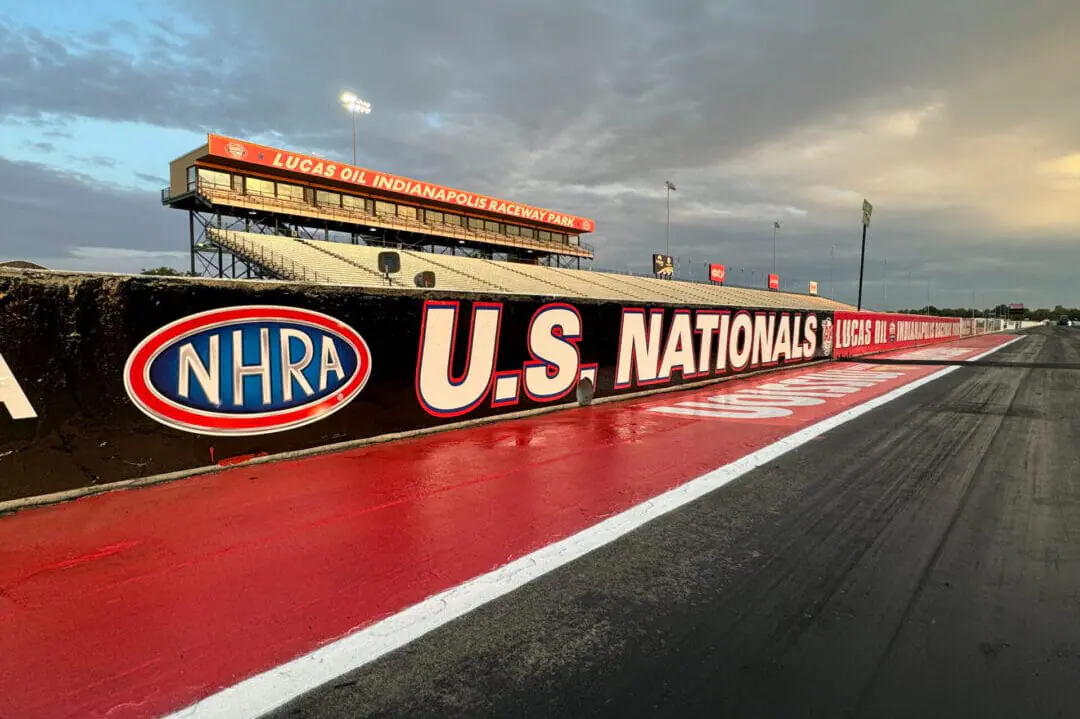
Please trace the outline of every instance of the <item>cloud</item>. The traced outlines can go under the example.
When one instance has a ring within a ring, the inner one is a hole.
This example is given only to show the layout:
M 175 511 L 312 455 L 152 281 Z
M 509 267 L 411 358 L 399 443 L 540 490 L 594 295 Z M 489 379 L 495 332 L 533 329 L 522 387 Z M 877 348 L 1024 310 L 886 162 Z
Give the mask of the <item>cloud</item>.
M 151 185 L 163 187 L 169 184 L 168 179 L 163 176 L 154 175 L 145 173 L 140 173 L 136 172 L 133 176 Z
M 6 259 L 26 259 L 57 268 L 88 268 L 111 271 L 133 270 L 131 263 L 120 265 L 110 264 L 110 257 L 99 255 L 105 261 L 99 264 L 82 262 L 88 255 L 78 253 L 77 248 L 95 247 L 156 252 L 176 252 L 185 248 L 187 223 L 183 213 L 163 208 L 156 192 L 122 190 L 93 184 L 91 179 L 80 175 L 59 173 L 40 164 L 8 161 L 0 158 L 0 217 L 5 218 L 0 233 L 0 244 Z
M 772 221 L 782 219 L 778 263 L 785 278 L 827 280 L 830 246 L 838 245 L 833 269 L 847 293 L 857 270 L 858 212 L 863 196 L 875 202 L 869 262 L 926 278 L 935 286 L 972 285 L 992 292 L 1064 297 L 1075 283 L 1060 267 L 1062 246 L 1080 228 L 1080 203 L 1075 202 L 1080 168 L 1080 4 L 1054 0 L 911 0 L 901 3 L 859 0 L 758 0 L 747 2 L 628 0 L 461 0 L 455 3 L 377 0 L 362 4 L 241 0 L 223 4 L 196 0 L 110 25 L 75 36 L 0 23 L 0 114 L 48 127 L 43 118 L 77 117 L 195 131 L 216 130 L 344 159 L 351 155 L 351 123 L 335 102 L 340 88 L 351 86 L 374 106 L 358 125 L 362 164 L 593 217 L 599 265 L 644 271 L 666 237 L 664 179 L 679 185 L 672 199 L 672 252 L 699 264 L 713 258 L 737 267 L 764 269 L 772 265 Z M 76 244 L 61 234 L 48 240 L 57 248 L 114 245 L 156 251 L 168 245 L 138 223 L 113 225 L 106 241 Z M 114 196 L 133 217 L 172 217 L 149 192 Z M 54 189 L 93 204 L 104 196 L 53 175 Z M 183 246 L 183 229 L 172 231 L 169 247 Z M 140 167 L 136 178 L 162 184 Z

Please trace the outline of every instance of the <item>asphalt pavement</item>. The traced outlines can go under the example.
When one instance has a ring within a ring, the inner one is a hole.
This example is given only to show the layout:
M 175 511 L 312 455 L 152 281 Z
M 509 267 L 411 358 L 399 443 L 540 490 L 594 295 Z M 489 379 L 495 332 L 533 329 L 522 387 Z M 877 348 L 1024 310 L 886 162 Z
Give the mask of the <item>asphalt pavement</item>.
M 846 424 L 695 502 L 289 704 L 277 717 L 948 717 L 1080 717 L 1080 350 L 1080 329 L 1046 326 L 990 357 L 1000 363 L 962 368 Z

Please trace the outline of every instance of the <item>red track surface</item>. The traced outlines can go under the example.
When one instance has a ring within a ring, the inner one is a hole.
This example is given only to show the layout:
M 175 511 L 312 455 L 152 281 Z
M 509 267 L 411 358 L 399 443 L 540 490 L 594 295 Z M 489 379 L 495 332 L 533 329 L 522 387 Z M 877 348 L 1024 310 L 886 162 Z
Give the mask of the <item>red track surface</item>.
M 170 712 L 577 531 L 836 413 L 937 369 L 905 366 L 901 377 L 778 419 L 739 421 L 670 416 L 642 410 L 821 370 L 813 367 L 639 401 L 595 406 L 294 461 L 236 468 L 219 474 L 104 495 L 0 518 L 0 717 L 146 717 Z M 998 336 L 959 341 L 973 355 L 1008 339 Z M 716 422 L 724 422 L 723 442 L 717 441 Z

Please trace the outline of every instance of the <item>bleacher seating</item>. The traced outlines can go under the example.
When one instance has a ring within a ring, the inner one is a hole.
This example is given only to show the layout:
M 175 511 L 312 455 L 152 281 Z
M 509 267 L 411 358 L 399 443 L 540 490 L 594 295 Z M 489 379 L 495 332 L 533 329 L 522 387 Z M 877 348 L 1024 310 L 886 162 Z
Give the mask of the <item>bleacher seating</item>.
M 336 242 L 297 239 L 263 234 L 208 228 L 209 239 L 284 279 L 333 284 L 416 289 L 415 276 L 424 271 L 434 271 L 437 289 L 498 294 L 520 294 L 578 299 L 609 300 L 632 303 L 664 303 L 797 309 L 839 310 L 852 309 L 849 305 L 826 298 L 801 294 L 724 286 L 575 269 L 557 269 L 545 266 L 480 259 L 399 249 L 400 272 L 387 279 L 378 269 L 378 256 L 385 248 Z

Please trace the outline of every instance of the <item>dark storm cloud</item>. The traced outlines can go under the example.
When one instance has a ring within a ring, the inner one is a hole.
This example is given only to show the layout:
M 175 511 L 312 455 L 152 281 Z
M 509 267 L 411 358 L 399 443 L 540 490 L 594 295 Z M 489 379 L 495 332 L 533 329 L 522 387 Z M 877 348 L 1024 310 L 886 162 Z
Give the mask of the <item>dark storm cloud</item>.
M 188 224 L 183 213 L 162 208 L 158 193 L 117 189 L 99 184 L 95 186 L 90 179 L 82 176 L 61 174 L 35 163 L 13 162 L 0 158 L 0 217 L 4 218 L 0 232 L 0 251 L 6 259 L 39 259 L 51 267 L 56 259 L 69 258 L 75 248 L 97 247 L 158 251 L 174 251 L 183 248 Z M 110 270 L 105 265 L 93 269 Z
M 240 134 L 279 131 L 296 143 L 339 147 L 348 130 L 333 102 L 339 89 L 352 84 L 375 103 L 376 113 L 364 121 L 365 137 L 381 147 L 392 140 L 411 145 L 401 130 L 419 130 L 419 115 L 437 110 L 457 118 L 465 131 L 484 133 L 475 146 L 514 154 L 564 147 L 564 160 L 546 166 L 559 180 L 611 181 L 665 167 L 689 167 L 714 162 L 812 121 L 899 94 L 914 97 L 962 84 L 991 67 L 1000 80 L 996 93 L 1022 93 L 1022 103 L 973 95 L 972 119 L 984 125 L 1030 117 L 1030 103 L 1076 107 L 1076 93 L 1062 93 L 1060 84 L 1009 78 L 1009 70 L 1038 42 L 1060 43 L 1077 26 L 1078 5 L 1057 1 L 967 0 L 869 4 L 861 0 L 821 0 L 805 3 L 759 0 L 753 3 L 528 1 L 466 0 L 459 2 L 290 3 L 241 0 L 227 5 L 193 2 L 193 18 L 214 18 L 207 33 L 187 33 L 159 20 L 155 26 L 171 28 L 173 45 L 154 43 L 142 57 L 103 47 L 75 54 L 64 43 L 32 29 L 0 28 L 0 66 L 5 68 L 0 112 L 22 115 L 46 111 L 187 128 L 219 127 Z M 1065 66 L 1042 68 L 1051 78 L 1076 76 Z
M 710 258 L 759 271 L 772 266 L 771 222 L 785 220 L 778 269 L 789 280 L 827 280 L 829 247 L 838 244 L 833 274 L 850 279 L 857 245 L 857 204 L 870 187 L 880 208 L 871 250 L 905 281 L 907 271 L 946 287 L 950 272 L 958 284 L 1050 294 L 1073 286 L 1058 268 L 1063 258 L 1061 226 L 1026 234 L 1015 226 L 998 228 L 971 204 L 1021 203 L 1009 184 L 1025 181 L 1016 168 L 1080 150 L 1079 4 L 1056 0 L 910 0 L 906 2 L 847 0 L 662 1 L 464 0 L 453 3 L 388 0 L 359 3 L 240 0 L 225 4 L 196 0 L 159 16 L 112 30 L 146 46 L 138 55 L 104 42 L 105 37 L 61 38 L 0 22 L 0 114 L 34 120 L 46 113 L 277 138 L 292 148 L 349 157 L 350 121 L 335 103 L 339 90 L 350 86 L 375 105 L 359 125 L 361 163 L 597 218 L 598 265 L 645 271 L 650 253 L 664 248 L 663 179 L 676 180 L 671 251 L 698 264 Z M 944 109 L 902 141 L 877 127 L 889 114 L 938 104 Z M 143 248 L 145 233 L 119 228 L 112 242 Z M 985 167 L 977 160 L 1000 144 L 1011 160 Z M 816 164 L 801 155 L 814 142 L 830 152 Z M 974 272 L 972 254 L 1001 260 Z M 980 184 L 999 181 L 1005 189 L 991 197 Z M 884 171 L 902 163 L 912 164 L 897 179 Z M 973 170 L 927 183 L 969 163 Z M 975 139 L 983 142 L 964 154 L 953 149 Z M 1034 204 L 1017 216 L 1039 216 Z M 162 214 L 153 199 L 146 214 Z

